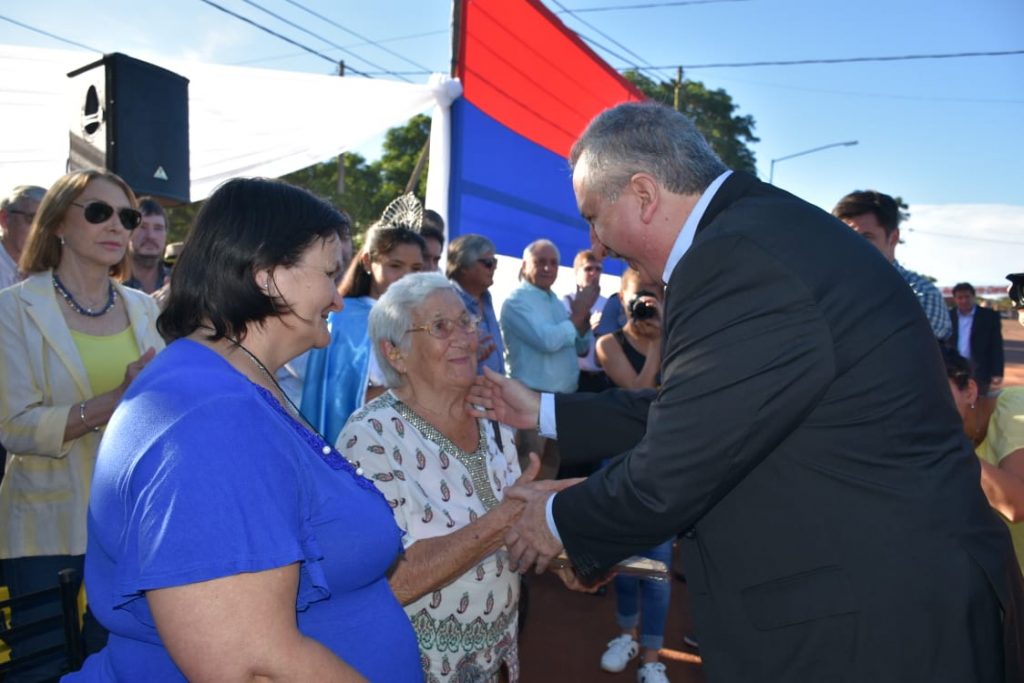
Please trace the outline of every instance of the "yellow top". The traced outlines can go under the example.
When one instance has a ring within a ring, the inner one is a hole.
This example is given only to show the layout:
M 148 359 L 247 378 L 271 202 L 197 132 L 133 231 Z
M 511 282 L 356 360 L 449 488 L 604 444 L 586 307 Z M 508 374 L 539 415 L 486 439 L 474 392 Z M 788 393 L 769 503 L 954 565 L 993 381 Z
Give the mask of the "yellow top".
M 102 432 L 89 432 L 69 441 L 63 441 L 67 420 L 78 420 L 78 403 L 97 395 L 66 322 L 52 282 L 52 272 L 44 271 L 0 292 L 0 373 L 3 389 L 0 393 L 0 441 L 8 450 L 6 473 L 0 485 L 0 559 L 54 555 L 80 555 L 85 553 L 87 506 L 95 459 Z M 125 305 L 135 342 L 132 360 L 151 346 L 159 350 L 165 345 L 154 327 L 160 310 L 151 296 L 114 284 Z M 115 385 L 123 380 L 126 361 L 118 355 L 120 366 Z
M 119 386 L 124 380 L 126 366 L 139 358 L 140 354 L 131 326 L 112 335 L 98 336 L 70 330 L 73 341 L 81 359 L 94 395 L 105 393 Z
M 985 440 L 977 447 L 976 452 L 981 459 L 996 466 L 1006 457 L 1017 450 L 1024 448 L 1024 387 L 1011 387 L 1001 391 L 989 422 Z M 1007 522 L 1012 538 L 1016 555 L 1019 563 L 1024 571 L 1024 522 L 1014 523 Z

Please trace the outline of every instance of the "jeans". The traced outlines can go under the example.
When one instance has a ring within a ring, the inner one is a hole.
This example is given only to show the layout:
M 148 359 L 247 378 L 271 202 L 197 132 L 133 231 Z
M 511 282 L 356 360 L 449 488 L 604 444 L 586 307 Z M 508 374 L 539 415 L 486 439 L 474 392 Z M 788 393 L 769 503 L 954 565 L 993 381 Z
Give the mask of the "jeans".
M 623 576 L 616 576 L 613 581 L 617 599 L 616 618 L 619 626 L 623 631 L 635 629 L 639 621 L 639 643 L 643 648 L 657 650 L 662 648 L 671 592 L 671 581 L 659 581 Z M 670 567 L 673 538 L 641 554 L 645 557 L 661 561 Z

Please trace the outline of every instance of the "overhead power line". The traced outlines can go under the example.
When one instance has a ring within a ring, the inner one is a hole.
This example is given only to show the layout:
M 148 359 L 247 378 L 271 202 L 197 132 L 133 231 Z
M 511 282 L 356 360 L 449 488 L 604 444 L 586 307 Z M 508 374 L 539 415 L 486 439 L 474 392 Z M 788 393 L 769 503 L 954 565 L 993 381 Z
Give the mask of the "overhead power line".
M 810 59 L 724 63 L 714 63 L 650 67 L 657 69 L 675 68 L 681 66 L 685 69 L 776 66 L 823 64 L 899 61 L 995 56 L 1024 55 L 1024 50 L 1007 50 L 1005 51 L 968 52 L 907 55 L 867 57 Z M 635 67 L 624 67 L 620 70 Z
M 306 7 L 295 0 L 285 0 L 290 4 L 335 27 L 365 42 L 378 48 L 415 67 L 429 72 L 430 68 L 411 60 L 396 52 L 381 45 L 379 41 L 375 41 L 352 30 Z
M 558 6 L 563 12 L 568 14 L 583 24 L 631 55 L 647 66 L 642 66 L 634 63 L 634 68 L 638 71 L 654 70 L 657 68 L 652 66 L 645 59 L 632 50 L 581 17 L 577 16 L 574 10 L 570 10 L 563 5 L 559 0 L 553 0 L 554 4 Z M 588 42 L 593 42 L 597 46 L 596 42 L 587 39 Z M 612 52 L 604 48 L 607 52 Z
M 309 53 L 319 57 L 337 66 L 337 60 L 314 49 L 302 44 L 252 20 L 228 9 L 210 0 L 200 0 L 203 2 L 258 29 L 270 34 L 295 46 Z
M 101 52 L 103 51 L 59 36 L 2 15 L 0 15 L 1 19 L 25 29 L 62 42 L 94 52 Z
M 573 12 L 577 13 L 644 9 L 648 9 L 681 6 L 709 4 L 715 4 L 727 2 L 745 2 L 750 0 L 676 0 L 674 1 L 659 2 L 630 5 L 625 5 L 605 6 L 582 8 L 571 10 L 562 10 L 566 12 Z
M 370 61 L 352 51 L 351 50 L 317 34 L 269 10 L 252 0 L 242 0 L 247 4 L 290 26 L 347 54 L 366 63 L 371 66 L 392 75 L 397 75 L 380 65 Z M 349 68 L 346 63 L 346 70 L 350 70 L 357 74 L 366 76 L 369 74 Z M 409 80 L 400 76 L 403 80 Z

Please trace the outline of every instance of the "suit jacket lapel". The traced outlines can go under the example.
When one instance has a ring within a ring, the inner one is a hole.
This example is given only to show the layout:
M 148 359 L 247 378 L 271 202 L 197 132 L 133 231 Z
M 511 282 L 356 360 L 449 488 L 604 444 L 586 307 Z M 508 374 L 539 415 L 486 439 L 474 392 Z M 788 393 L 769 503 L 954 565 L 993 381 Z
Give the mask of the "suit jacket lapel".
M 61 313 L 51 280 L 51 271 L 46 271 L 29 277 L 21 291 L 21 296 L 26 304 L 26 312 L 35 323 L 44 342 L 49 344 L 73 378 L 83 396 L 90 396 L 91 390 L 87 375 L 70 333 L 69 328 Z

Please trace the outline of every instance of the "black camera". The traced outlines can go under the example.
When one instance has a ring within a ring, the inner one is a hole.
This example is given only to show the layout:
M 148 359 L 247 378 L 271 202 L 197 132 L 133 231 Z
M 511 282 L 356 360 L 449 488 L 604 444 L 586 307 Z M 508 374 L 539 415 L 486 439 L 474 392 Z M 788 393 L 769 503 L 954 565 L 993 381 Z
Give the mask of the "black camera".
M 652 297 L 656 297 L 655 293 L 645 290 L 640 290 L 637 294 L 628 304 L 628 311 L 631 317 L 634 321 L 638 321 L 646 319 L 655 318 L 659 315 L 657 308 L 641 298 L 645 296 Z
M 1008 296 L 1014 308 L 1018 310 L 1024 309 L 1024 273 L 1012 273 L 1005 277 L 1012 283 L 1008 289 Z

